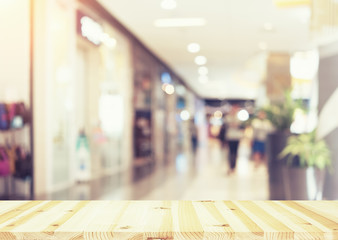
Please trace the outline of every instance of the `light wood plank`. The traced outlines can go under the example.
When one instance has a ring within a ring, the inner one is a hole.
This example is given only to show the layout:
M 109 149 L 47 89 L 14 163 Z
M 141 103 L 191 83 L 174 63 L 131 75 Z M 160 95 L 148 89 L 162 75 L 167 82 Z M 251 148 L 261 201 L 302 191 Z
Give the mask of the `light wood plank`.
M 323 239 L 324 237 L 324 232 L 304 219 L 292 213 L 282 206 L 274 202 L 270 201 L 265 201 L 267 202 L 257 202 L 256 204 L 267 210 L 270 214 L 274 216 L 294 232 L 294 239 Z
M 173 215 L 174 235 L 174 239 L 203 239 L 204 235 L 204 231 L 197 216 L 195 208 L 193 206 L 191 201 L 177 201 L 173 202 Z
M 248 230 L 249 231 L 243 231 L 235 230 L 235 234 L 236 238 L 241 239 L 250 239 L 254 240 L 259 239 L 263 239 L 264 237 L 264 230 L 255 222 L 249 217 L 246 214 L 238 205 L 236 202 L 230 201 L 224 201 L 224 203 L 233 214 L 237 217 L 239 221 L 245 225 Z
M 173 231 L 172 207 L 172 203 L 169 201 L 157 201 L 159 202 L 154 202 L 149 210 L 148 218 L 147 218 L 145 227 L 144 228 L 145 239 L 173 239 L 174 236 Z
M 196 210 L 197 215 L 204 232 L 204 239 L 234 239 L 234 232 L 231 227 L 229 223 L 219 211 L 216 207 L 214 201 L 194 201 L 193 204 Z
M 0 202 L 0 240 L 19 239 L 47 240 L 52 239 L 71 239 L 75 240 L 86 239 L 114 239 L 155 240 L 164 239 L 168 240 L 179 239 L 247 239 L 257 240 L 282 239 L 338 239 L 338 225 L 337 221 L 338 201 L 188 201 L 22 201 Z

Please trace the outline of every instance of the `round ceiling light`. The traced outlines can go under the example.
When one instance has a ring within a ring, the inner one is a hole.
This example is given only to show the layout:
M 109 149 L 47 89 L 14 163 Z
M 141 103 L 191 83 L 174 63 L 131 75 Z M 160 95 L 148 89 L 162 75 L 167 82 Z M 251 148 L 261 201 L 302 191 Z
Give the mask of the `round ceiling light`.
M 202 66 L 198 68 L 198 73 L 201 75 L 207 75 L 208 73 L 208 68 L 204 66 Z
M 190 43 L 189 45 L 188 43 L 187 50 L 192 53 L 196 53 L 200 51 L 200 45 L 196 43 Z
M 207 63 L 207 58 L 204 56 L 196 56 L 195 59 L 196 60 L 194 60 L 197 65 L 203 65 Z
M 215 111 L 213 115 L 215 119 L 221 119 L 223 117 L 223 113 L 221 111 L 217 110 L 218 111 Z
M 183 121 L 185 121 L 189 120 L 190 116 L 190 115 L 189 111 L 185 110 L 183 110 L 182 112 L 181 110 L 180 116 Z
M 169 84 L 168 83 L 165 87 L 164 91 L 169 95 L 172 95 L 175 91 L 175 89 L 173 85 Z
M 241 121 L 247 121 L 249 118 L 249 112 L 248 114 L 247 110 L 243 109 L 241 110 L 237 113 L 237 118 Z

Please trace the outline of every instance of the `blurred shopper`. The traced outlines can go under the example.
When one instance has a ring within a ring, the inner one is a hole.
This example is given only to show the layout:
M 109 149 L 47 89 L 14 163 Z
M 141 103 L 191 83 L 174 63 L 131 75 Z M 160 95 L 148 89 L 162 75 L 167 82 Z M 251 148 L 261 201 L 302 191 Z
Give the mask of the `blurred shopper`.
M 229 148 L 229 154 L 228 158 L 229 162 L 230 169 L 229 167 L 228 175 L 232 174 L 235 170 L 238 153 L 238 149 L 239 143 L 243 135 L 243 130 L 241 127 L 242 122 L 238 119 L 237 114 L 239 110 L 239 106 L 237 105 L 233 105 L 230 112 L 225 118 L 225 122 L 228 127 L 227 126 L 226 136 L 226 140 L 228 144 Z
M 227 126 L 226 125 L 225 120 L 224 120 L 221 127 L 219 132 L 219 136 L 218 137 L 221 143 L 221 147 L 224 148 L 226 145 L 226 130 Z
M 83 128 L 79 133 L 76 144 L 76 158 L 77 162 L 76 173 L 76 180 L 80 182 L 83 181 L 89 181 L 91 178 L 91 161 L 89 143 L 88 139 L 85 133 L 84 129 Z
M 190 122 L 190 127 L 189 125 L 190 129 L 189 128 L 191 136 L 192 149 L 195 154 L 198 144 L 198 132 L 197 127 L 194 122 L 194 120 L 193 118 Z
M 270 123 L 266 118 L 266 115 L 264 111 L 260 110 L 257 114 L 257 117 L 252 121 L 253 135 L 252 151 L 254 163 L 256 168 L 260 166 L 264 161 L 266 157 L 266 141 L 268 133 L 272 131 L 273 129 L 272 125 Z

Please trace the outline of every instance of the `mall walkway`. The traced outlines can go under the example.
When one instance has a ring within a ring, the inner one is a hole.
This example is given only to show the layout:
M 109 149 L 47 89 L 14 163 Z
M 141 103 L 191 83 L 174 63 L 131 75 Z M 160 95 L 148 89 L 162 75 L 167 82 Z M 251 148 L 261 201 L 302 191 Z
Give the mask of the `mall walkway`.
M 227 176 L 228 165 L 226 158 L 226 150 L 222 150 L 220 144 L 217 140 L 211 139 L 208 145 L 199 149 L 194 160 L 191 163 L 188 158 L 183 155 L 178 156 L 176 162 L 177 174 L 168 178 L 163 185 L 156 188 L 142 198 L 147 200 L 156 199 L 163 199 L 206 200 L 210 199 L 217 200 L 227 199 L 236 200 L 268 200 L 268 180 L 265 165 L 254 170 L 254 165 L 249 159 L 250 154 L 246 143 L 242 142 L 241 146 L 235 174 Z
M 137 182 L 133 182 L 129 181 L 128 173 L 122 173 L 109 177 L 95 180 L 89 183 L 79 184 L 70 189 L 54 193 L 46 198 L 56 200 L 56 199 L 83 200 L 87 199 L 104 200 L 178 200 L 182 199 L 189 200 L 206 200 L 210 199 L 217 200 L 225 199 L 238 200 L 267 200 L 269 195 L 268 190 L 268 179 L 265 165 L 255 170 L 253 164 L 249 159 L 250 152 L 246 142 L 241 142 L 239 157 L 235 174 L 228 176 L 227 173 L 226 150 L 222 150 L 218 141 L 212 138 L 208 143 L 198 148 L 195 156 L 190 152 L 182 153 L 177 155 L 175 163 L 165 167 L 160 167 L 154 171 L 151 175 Z

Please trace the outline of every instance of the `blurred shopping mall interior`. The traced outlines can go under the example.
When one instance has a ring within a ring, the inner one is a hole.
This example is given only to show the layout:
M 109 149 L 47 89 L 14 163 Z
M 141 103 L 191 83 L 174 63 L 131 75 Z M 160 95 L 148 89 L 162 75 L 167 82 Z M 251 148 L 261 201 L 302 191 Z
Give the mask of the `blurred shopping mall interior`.
M 307 200 L 338 199 L 338 113 L 336 106 L 338 99 L 338 0 L 147 0 L 0 0 L 0 199 L 5 200 L 87 200 L 198 200 L 285 200 L 292 199 Z

